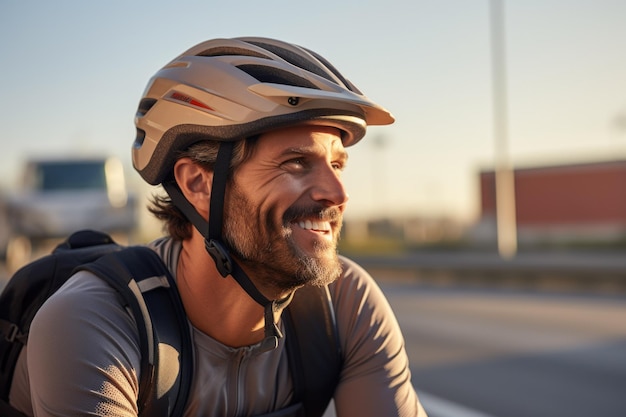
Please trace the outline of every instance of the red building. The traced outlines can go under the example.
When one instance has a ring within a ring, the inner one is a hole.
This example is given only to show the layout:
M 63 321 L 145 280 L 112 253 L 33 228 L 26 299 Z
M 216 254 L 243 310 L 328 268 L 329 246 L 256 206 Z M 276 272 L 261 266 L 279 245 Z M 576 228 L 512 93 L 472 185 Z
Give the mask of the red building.
M 519 243 L 540 241 L 587 240 L 614 240 L 626 237 L 626 160 L 611 161 L 515 169 L 516 217 Z M 483 241 L 495 229 L 495 176 L 493 171 L 482 171 L 480 175 L 481 219 L 478 229 Z

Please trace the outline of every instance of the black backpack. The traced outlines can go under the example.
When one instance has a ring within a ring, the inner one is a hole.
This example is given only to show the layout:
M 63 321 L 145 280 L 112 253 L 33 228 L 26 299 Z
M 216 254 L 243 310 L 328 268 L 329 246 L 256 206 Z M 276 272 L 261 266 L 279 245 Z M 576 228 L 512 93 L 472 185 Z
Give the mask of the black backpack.
M 0 296 L 0 415 L 4 417 L 25 417 L 7 403 L 17 359 L 27 340 L 31 321 L 45 300 L 63 285 L 76 270 L 84 269 L 95 273 L 120 293 L 130 309 L 138 325 L 142 360 L 138 405 L 141 416 L 177 417 L 182 415 L 192 381 L 193 363 L 192 343 L 187 320 L 174 280 L 158 255 L 150 248 L 143 246 L 124 247 L 114 242 L 107 234 L 86 230 L 72 234 L 50 254 L 23 267 L 10 279 Z M 297 291 L 291 303 L 283 315 L 287 333 L 286 346 L 294 384 L 294 403 L 301 403 L 304 410 L 291 415 L 311 417 L 322 415 L 332 397 L 340 373 L 341 359 L 332 305 L 327 288 L 306 288 Z M 180 370 L 175 383 L 159 398 L 159 370 L 167 367 L 160 367 L 158 342 L 166 343 L 177 350 Z M 267 416 L 284 414 L 280 411 Z M 302 409 L 294 404 L 293 410 Z

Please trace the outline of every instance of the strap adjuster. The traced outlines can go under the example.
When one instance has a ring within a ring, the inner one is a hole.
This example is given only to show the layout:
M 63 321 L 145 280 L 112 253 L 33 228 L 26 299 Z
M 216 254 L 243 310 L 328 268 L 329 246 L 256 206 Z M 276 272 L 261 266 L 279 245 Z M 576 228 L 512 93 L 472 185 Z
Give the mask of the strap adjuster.
M 231 259 L 227 251 L 222 244 L 218 241 L 214 239 L 209 240 L 205 239 L 205 247 L 207 251 L 211 256 L 214 260 L 217 268 L 220 274 L 224 277 L 226 277 L 232 273 L 233 268 Z
M 12 343 L 16 341 L 16 340 L 21 341 L 19 337 L 20 331 L 19 332 L 19 328 L 15 323 L 11 323 L 7 326 L 5 326 L 5 340 Z

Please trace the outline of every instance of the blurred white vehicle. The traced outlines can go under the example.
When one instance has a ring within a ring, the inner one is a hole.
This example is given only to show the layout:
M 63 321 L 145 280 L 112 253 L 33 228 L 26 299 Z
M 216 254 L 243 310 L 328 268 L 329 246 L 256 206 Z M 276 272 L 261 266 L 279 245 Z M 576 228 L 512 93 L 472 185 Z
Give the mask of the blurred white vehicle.
M 7 265 L 11 271 L 30 259 L 33 248 L 48 240 L 64 237 L 79 229 L 94 229 L 128 237 L 136 226 L 136 197 L 127 191 L 122 164 L 117 158 L 107 158 L 73 159 L 36 159 L 26 163 L 20 191 L 6 199 L 5 209 L 8 226 L 8 243 L 6 247 Z

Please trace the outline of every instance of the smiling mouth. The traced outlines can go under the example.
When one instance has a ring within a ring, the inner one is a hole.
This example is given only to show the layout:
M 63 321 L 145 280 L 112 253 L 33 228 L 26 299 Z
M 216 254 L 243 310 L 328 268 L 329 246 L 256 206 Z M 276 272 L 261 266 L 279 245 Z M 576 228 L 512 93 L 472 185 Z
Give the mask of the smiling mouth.
M 304 220 L 297 223 L 299 227 L 303 229 L 321 233 L 330 233 L 332 229 L 330 223 L 326 221 L 318 221 Z

